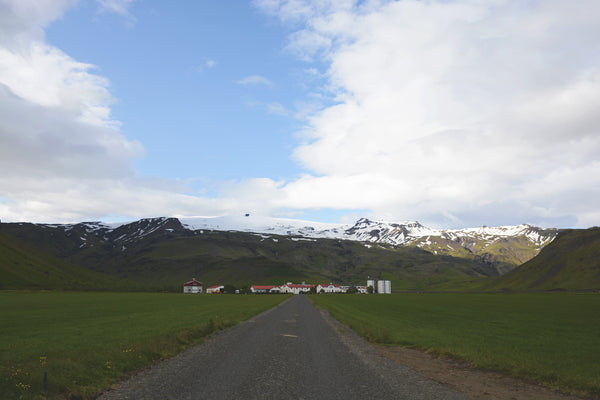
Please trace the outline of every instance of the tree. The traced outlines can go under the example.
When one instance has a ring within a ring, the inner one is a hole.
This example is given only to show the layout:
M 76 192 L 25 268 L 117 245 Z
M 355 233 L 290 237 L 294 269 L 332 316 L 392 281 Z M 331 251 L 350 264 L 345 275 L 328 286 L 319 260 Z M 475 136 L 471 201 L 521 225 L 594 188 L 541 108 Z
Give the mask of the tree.
M 372 294 L 374 293 L 374 289 L 373 286 L 369 285 L 367 288 L 367 290 L 368 294 Z
M 247 286 L 242 286 L 239 291 L 240 294 L 250 294 L 251 292 L 250 288 Z
M 223 289 L 223 293 L 231 294 L 235 294 L 236 289 L 235 286 L 234 286 L 230 284 L 225 284 Z
M 358 293 L 358 289 L 354 286 L 352 286 L 347 289 L 346 293 L 350 294 L 354 294 Z

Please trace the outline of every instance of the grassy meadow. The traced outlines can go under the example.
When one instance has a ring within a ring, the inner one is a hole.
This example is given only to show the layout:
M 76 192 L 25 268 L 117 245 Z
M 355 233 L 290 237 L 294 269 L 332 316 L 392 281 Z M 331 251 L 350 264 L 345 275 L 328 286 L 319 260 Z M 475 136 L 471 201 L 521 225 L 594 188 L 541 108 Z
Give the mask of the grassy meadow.
M 326 309 L 337 319 L 371 341 L 376 343 L 417 348 L 466 360 L 475 366 L 505 372 L 524 378 L 539 381 L 549 386 L 569 391 L 600 396 L 600 293 L 544 293 L 478 294 L 427 294 L 357 295 L 319 295 L 310 297 L 316 306 Z
M 236 324 L 274 306 L 284 300 L 287 296 L 221 295 L 196 295 L 151 293 L 43 292 L 5 291 L 0 294 L 0 398 L 15 399 L 36 399 L 48 397 L 65 398 L 72 395 L 87 398 L 106 388 L 130 371 L 134 371 L 160 358 L 172 356 L 216 331 Z M 44 371 L 47 371 L 47 392 L 43 391 Z

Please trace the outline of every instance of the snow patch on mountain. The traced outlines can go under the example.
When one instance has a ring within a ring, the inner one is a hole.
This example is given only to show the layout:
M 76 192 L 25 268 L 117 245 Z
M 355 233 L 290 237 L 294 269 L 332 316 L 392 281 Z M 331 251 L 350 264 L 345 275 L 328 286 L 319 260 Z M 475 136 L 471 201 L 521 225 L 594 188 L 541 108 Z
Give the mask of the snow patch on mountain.
M 290 236 L 298 236 L 316 238 L 341 238 L 346 229 L 350 228 L 350 225 L 344 225 L 279 218 L 248 216 L 231 216 L 203 217 L 199 216 L 197 217 L 184 217 L 179 219 L 184 227 L 190 230 L 202 230 L 233 231 Z

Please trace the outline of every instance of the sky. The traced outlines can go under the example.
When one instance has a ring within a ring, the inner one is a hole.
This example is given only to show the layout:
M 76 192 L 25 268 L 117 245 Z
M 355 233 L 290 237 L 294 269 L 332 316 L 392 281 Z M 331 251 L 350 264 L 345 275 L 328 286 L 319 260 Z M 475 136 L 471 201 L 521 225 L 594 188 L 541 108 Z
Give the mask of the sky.
M 587 227 L 600 225 L 600 4 L 597 0 L 486 0 L 285 0 L 223 1 L 203 0 L 172 2 L 145 0 L 0 0 L 0 219 L 4 222 L 114 222 L 161 216 L 255 215 L 350 223 L 362 217 L 395 222 L 416 220 L 435 229 L 528 224 L 546 227 Z

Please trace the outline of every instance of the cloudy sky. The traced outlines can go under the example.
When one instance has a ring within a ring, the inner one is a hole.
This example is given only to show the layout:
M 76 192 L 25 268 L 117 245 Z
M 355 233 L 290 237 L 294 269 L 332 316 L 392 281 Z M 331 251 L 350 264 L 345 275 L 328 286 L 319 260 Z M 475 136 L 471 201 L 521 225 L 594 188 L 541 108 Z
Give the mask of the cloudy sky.
M 431 227 L 451 228 L 529 223 L 542 226 L 581 227 L 600 225 L 600 4 L 597 0 L 485 0 L 313 0 L 197 1 L 171 2 L 151 0 L 0 0 L 0 217 L 2 221 L 71 222 L 88 220 L 121 221 L 144 217 L 240 214 L 246 213 L 329 222 L 350 222 L 362 216 L 391 221 L 417 220 Z

